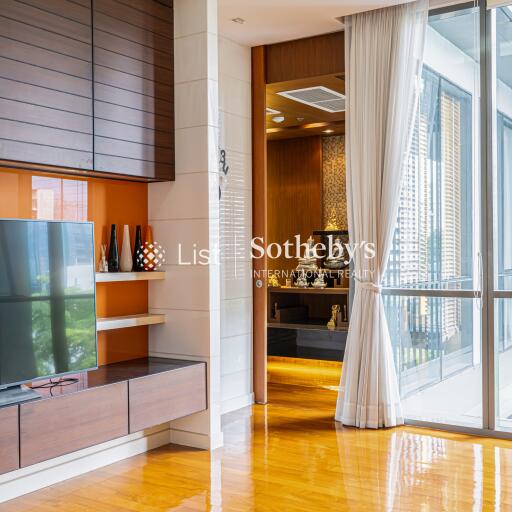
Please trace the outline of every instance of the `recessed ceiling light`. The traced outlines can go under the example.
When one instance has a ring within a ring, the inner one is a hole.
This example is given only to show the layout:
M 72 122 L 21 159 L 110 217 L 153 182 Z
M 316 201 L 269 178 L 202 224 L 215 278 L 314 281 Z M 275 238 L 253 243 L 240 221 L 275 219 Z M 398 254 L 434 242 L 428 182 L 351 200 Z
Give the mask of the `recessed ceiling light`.
M 276 115 L 281 114 L 281 112 L 272 108 L 268 107 L 266 107 L 266 114 L 269 115 Z
M 245 19 L 238 17 L 231 19 L 232 22 L 240 24 L 244 24 L 245 23 Z
M 278 123 L 282 123 L 285 119 L 285 117 L 281 115 L 279 116 L 274 116 L 272 119 L 273 122 Z
M 326 129 L 328 130 L 324 130 L 323 133 L 328 134 L 332 133 L 335 131 L 331 129 Z

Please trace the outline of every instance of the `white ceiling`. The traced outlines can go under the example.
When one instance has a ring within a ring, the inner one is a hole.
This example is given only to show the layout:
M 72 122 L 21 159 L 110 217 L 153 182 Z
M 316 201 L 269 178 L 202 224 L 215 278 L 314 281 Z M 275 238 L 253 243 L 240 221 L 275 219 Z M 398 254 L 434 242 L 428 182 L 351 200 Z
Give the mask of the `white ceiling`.
M 239 43 L 251 46 L 268 44 L 328 33 L 340 30 L 342 26 L 336 18 L 338 17 L 383 7 L 408 1 L 409 0 L 219 0 L 219 30 L 221 34 Z M 232 18 L 241 18 L 245 20 L 245 24 L 233 23 Z

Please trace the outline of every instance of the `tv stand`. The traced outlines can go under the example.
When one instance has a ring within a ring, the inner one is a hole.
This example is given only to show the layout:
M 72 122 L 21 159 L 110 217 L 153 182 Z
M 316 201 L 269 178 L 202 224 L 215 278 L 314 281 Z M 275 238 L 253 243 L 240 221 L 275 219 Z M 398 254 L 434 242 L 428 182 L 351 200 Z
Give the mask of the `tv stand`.
M 23 385 L 19 386 L 14 386 L 10 387 L 0 390 L 0 407 L 8 405 L 27 401 L 32 400 L 40 399 L 41 395 L 36 391 L 26 386 Z
M 0 475 L 17 469 L 26 467 L 148 429 L 207 409 L 206 362 L 147 357 L 105 365 L 93 370 L 74 375 L 76 382 L 56 388 L 42 387 L 33 390 L 37 395 L 28 395 L 18 388 L 17 393 L 23 395 L 13 404 L 15 391 L 5 390 L 11 398 L 4 397 L 3 405 L 12 400 L 10 405 L 0 406 Z

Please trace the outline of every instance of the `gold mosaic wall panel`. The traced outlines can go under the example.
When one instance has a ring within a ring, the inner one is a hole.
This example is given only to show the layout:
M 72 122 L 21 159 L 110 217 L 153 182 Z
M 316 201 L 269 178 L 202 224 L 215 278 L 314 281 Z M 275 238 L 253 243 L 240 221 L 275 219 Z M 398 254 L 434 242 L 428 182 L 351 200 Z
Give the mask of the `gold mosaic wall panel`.
M 348 230 L 346 190 L 345 144 L 345 136 L 333 136 L 322 138 L 323 166 L 323 227 L 325 227 L 333 212 L 336 218 L 336 222 L 339 228 L 344 230 Z

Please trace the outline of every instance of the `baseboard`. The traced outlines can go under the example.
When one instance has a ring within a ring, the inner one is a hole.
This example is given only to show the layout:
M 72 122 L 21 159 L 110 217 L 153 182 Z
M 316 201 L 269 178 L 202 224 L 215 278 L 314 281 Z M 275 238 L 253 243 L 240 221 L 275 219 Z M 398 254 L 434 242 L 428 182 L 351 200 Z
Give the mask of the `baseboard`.
M 170 429 L 170 437 L 171 443 L 184 446 L 202 449 L 211 451 L 223 446 L 223 435 L 221 431 L 214 437 L 208 435 L 176 429 Z
M 169 425 L 165 424 L 143 432 L 134 434 L 47 461 L 25 468 L 20 469 L 0 476 L 0 503 L 7 501 L 86 473 L 170 443 L 170 432 Z
M 237 397 L 223 401 L 221 405 L 221 414 L 224 414 L 238 410 L 245 407 L 250 406 L 254 404 L 254 393 L 250 393 L 248 394 Z

